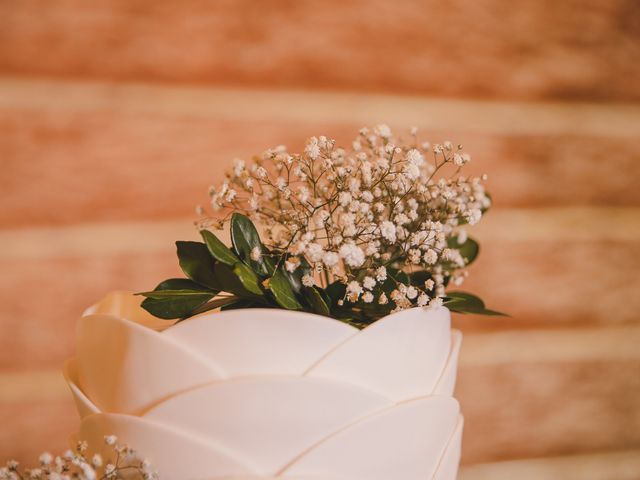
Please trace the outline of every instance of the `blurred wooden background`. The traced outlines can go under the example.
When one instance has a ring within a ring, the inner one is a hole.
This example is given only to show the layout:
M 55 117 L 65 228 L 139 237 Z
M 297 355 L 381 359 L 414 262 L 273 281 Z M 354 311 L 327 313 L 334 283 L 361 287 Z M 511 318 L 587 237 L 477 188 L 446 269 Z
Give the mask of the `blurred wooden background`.
M 74 324 L 84 308 L 113 288 L 143 290 L 177 271 L 172 241 L 193 237 L 194 206 L 207 200 L 207 188 L 236 157 L 246 157 L 280 143 L 297 149 L 309 135 L 325 134 L 347 143 L 360 126 L 386 122 L 395 128 L 422 127 L 422 135 L 432 141 L 454 140 L 473 154 L 473 170 L 488 173 L 496 207 L 474 233 L 484 247 L 466 288 L 482 295 L 492 307 L 513 313 L 513 319 L 457 318 L 465 333 L 458 390 L 466 418 L 462 474 L 463 480 L 540 479 L 640 479 L 640 148 L 640 6 L 636 0 L 473 0 L 385 2 L 289 1 L 0 0 L 0 430 L 0 459 L 16 458 L 31 464 L 44 449 L 61 449 L 78 421 L 59 369 L 74 350 Z

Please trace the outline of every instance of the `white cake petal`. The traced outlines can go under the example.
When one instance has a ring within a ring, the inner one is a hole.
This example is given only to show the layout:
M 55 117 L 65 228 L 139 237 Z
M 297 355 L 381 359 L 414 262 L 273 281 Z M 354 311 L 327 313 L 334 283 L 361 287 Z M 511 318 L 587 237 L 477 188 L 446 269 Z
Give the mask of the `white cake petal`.
M 307 449 L 339 430 L 374 412 L 382 410 L 393 404 L 390 400 L 357 386 L 326 380 L 301 377 L 253 377 L 222 382 L 199 388 L 171 398 L 148 411 L 144 417 L 194 434 L 203 438 L 210 438 L 251 459 L 261 475 L 272 475 Z
M 433 477 L 433 480 L 456 480 L 461 454 L 461 448 L 463 425 L 463 418 L 460 414 L 455 431 L 441 459 L 436 472 Z
M 359 333 L 357 329 L 337 320 L 309 313 L 270 309 L 245 309 L 204 314 L 190 319 L 164 331 L 162 335 L 176 339 L 220 365 L 229 377 L 256 375 L 301 375 L 327 353 L 350 337 Z
M 399 401 L 425 396 L 432 393 L 441 375 L 450 351 L 451 336 L 450 331 L 450 314 L 446 308 L 431 310 L 420 308 L 411 308 L 388 316 L 369 326 L 337 348 L 310 370 L 309 375 L 316 377 L 330 378 L 364 386 Z
M 135 413 L 169 396 L 186 389 L 222 378 L 219 368 L 187 347 L 150 329 L 127 320 L 110 315 L 93 314 L 85 316 L 78 322 L 78 385 L 89 399 L 103 412 L 126 413 Z
M 447 395 L 452 396 L 455 388 L 456 379 L 459 354 L 462 341 L 462 333 L 458 330 L 452 330 L 451 335 L 452 339 L 451 346 L 451 350 L 443 372 L 433 392 L 434 395 Z
M 459 413 L 458 402 L 450 397 L 432 396 L 404 403 L 372 416 L 340 432 L 316 446 L 285 469 L 281 476 L 287 479 L 305 475 L 328 476 L 343 476 L 348 478 L 372 480 L 388 480 L 392 479 L 413 480 L 429 479 L 433 477 L 448 441 L 455 429 Z
M 248 461 L 230 450 L 166 426 L 133 416 L 117 414 L 98 414 L 89 416 L 82 421 L 77 439 L 87 441 L 92 453 L 101 453 L 108 459 L 107 454 L 114 453 L 104 443 L 104 435 L 117 435 L 118 443 L 131 446 L 145 458 L 149 460 L 161 479 L 166 480 L 177 480 L 210 478 L 212 472 L 227 477 L 250 475 L 255 474 Z
M 76 407 L 81 418 L 81 419 L 92 414 L 101 413 L 97 406 L 85 395 L 78 385 L 77 367 L 77 363 L 75 359 L 70 359 L 65 362 L 63 370 L 64 377 L 72 393 Z
M 129 320 L 133 322 L 160 331 L 170 326 L 175 322 L 160 319 L 150 314 L 140 306 L 144 297 L 136 295 L 130 292 L 122 291 L 112 291 L 98 302 L 85 310 L 83 316 L 95 314 L 106 314 Z

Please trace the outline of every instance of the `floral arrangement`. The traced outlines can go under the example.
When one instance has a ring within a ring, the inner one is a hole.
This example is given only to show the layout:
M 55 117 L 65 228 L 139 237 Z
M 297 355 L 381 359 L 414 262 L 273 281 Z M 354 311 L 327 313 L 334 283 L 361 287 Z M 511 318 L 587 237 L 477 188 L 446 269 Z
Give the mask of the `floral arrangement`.
M 39 458 L 39 467 L 30 469 L 22 470 L 18 462 L 14 461 L 8 461 L 5 467 L 0 467 L 0 480 L 118 480 L 126 478 L 132 480 L 156 480 L 158 476 L 147 460 L 140 459 L 136 451 L 128 446 L 117 444 L 117 436 L 109 435 L 104 437 L 105 444 L 110 452 L 110 456 L 105 458 L 101 455 L 96 453 L 89 458 L 87 454 L 89 445 L 83 441 L 78 442 L 75 447 L 75 451 L 68 450 L 61 456 L 54 456 L 49 453 L 43 453 Z
M 471 157 L 449 141 L 438 145 L 419 141 L 415 127 L 405 141 L 395 139 L 386 124 L 371 129 L 363 128 L 348 150 L 323 136 L 309 138 L 302 154 L 291 153 L 283 146 L 274 147 L 251 161 L 236 160 L 224 183 L 209 190 L 211 209 L 198 208 L 200 219 L 197 223 L 203 242 L 176 242 L 180 266 L 187 277 L 165 280 L 152 291 L 141 293 L 146 298 L 141 305 L 155 316 L 166 319 L 182 319 L 216 308 L 227 309 L 261 307 L 306 311 L 328 316 L 363 327 L 390 313 L 415 306 L 434 308 L 445 304 L 453 312 L 492 315 L 503 315 L 486 307 L 480 298 L 462 291 L 448 291 L 448 287 L 461 285 L 467 275 L 466 268 L 478 257 L 479 244 L 467 234 L 466 227 L 478 223 L 492 204 L 481 177 L 466 177 L 461 172 Z M 232 247 L 227 247 L 212 231 L 229 227 Z M 261 238 L 254 222 L 264 230 Z

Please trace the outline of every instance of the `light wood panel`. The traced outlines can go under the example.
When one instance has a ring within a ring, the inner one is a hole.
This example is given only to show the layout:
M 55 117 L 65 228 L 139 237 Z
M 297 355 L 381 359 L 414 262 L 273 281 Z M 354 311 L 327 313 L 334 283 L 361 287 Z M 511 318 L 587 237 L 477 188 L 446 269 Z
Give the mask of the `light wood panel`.
M 0 96 L 0 153 L 4 173 L 0 178 L 3 195 L 0 223 L 6 226 L 32 226 L 104 220 L 136 220 L 163 219 L 189 216 L 196 204 L 205 202 L 208 185 L 219 180 L 234 157 L 247 158 L 281 142 L 297 150 L 311 134 L 325 133 L 347 144 L 359 129 L 358 117 L 383 118 L 389 113 L 398 123 L 409 106 L 392 97 L 352 96 L 362 109 L 345 110 L 340 96 L 308 95 L 311 108 L 306 110 L 266 92 L 246 92 L 263 109 L 251 109 L 238 92 L 226 99 L 220 91 L 89 84 L 26 82 L 23 89 L 14 81 L 4 84 L 5 97 Z M 640 116 L 639 107 L 609 107 L 569 105 L 549 106 L 549 110 L 536 106 L 466 102 L 443 102 L 438 108 L 444 112 L 450 106 L 460 111 L 435 129 L 439 116 L 427 117 L 424 137 L 437 141 L 449 138 L 464 145 L 473 156 L 470 172 L 491 174 L 488 184 L 499 206 L 513 206 L 640 205 L 640 190 L 634 187 L 640 149 L 636 140 Z M 327 115 L 315 114 L 317 106 L 343 111 L 344 117 L 330 125 Z M 382 98 L 378 108 L 368 102 L 374 98 Z M 211 111 L 207 111 L 206 97 L 210 99 Z M 425 99 L 424 110 L 429 110 L 430 101 Z M 499 133 L 509 123 L 512 127 Z
M 638 3 L 629 0 L 556 2 L 551 0 L 486 0 L 481 2 L 418 0 L 392 4 L 383 0 L 274 2 L 234 1 L 206 2 L 195 0 L 180 1 L 106 0 L 87 2 L 80 0 L 6 0 L 0 4 L 0 69 L 6 71 L 45 75 L 187 82 L 373 90 L 426 92 L 447 95 L 532 98 L 640 99 L 636 80 L 640 74 L 638 63 L 630 60 L 639 56 Z
M 640 450 L 627 450 L 629 451 L 608 452 L 584 455 L 578 455 L 499 462 L 462 467 L 459 476 L 459 480 L 594 480 L 640 480 Z

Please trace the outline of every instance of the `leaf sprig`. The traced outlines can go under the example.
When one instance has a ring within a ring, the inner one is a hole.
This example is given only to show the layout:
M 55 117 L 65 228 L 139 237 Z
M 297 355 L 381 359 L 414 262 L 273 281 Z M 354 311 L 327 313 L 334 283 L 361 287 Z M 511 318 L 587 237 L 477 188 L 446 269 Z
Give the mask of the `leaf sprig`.
M 304 286 L 303 276 L 313 274 L 311 266 L 305 261 L 292 272 L 284 268 L 289 254 L 283 251 L 271 251 L 262 242 L 256 228 L 249 218 L 239 213 L 233 213 L 230 224 L 232 247 L 228 247 L 210 230 L 200 230 L 203 242 L 183 241 L 176 242 L 179 265 L 187 278 L 174 278 L 163 281 L 152 291 L 138 293 L 146 298 L 142 303 L 142 307 L 156 317 L 169 320 L 182 320 L 203 312 L 219 308 L 223 310 L 242 308 L 277 308 L 309 312 L 336 318 L 361 328 L 390 313 L 395 306 L 391 303 L 384 305 L 359 302 L 343 302 L 346 295 L 346 284 L 336 281 L 323 288 L 317 285 Z M 487 309 L 478 297 L 464 292 L 450 292 L 443 299 L 444 305 L 454 312 L 490 315 L 503 315 L 502 313 Z M 421 284 L 430 278 L 431 273 L 424 271 L 404 272 L 399 264 L 387 269 L 388 279 L 377 287 L 388 296 L 400 284 L 411 286 Z M 478 244 L 469 237 L 462 245 L 456 245 L 466 259 L 467 264 L 472 263 L 479 251 Z

